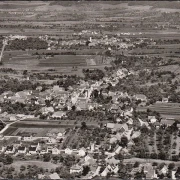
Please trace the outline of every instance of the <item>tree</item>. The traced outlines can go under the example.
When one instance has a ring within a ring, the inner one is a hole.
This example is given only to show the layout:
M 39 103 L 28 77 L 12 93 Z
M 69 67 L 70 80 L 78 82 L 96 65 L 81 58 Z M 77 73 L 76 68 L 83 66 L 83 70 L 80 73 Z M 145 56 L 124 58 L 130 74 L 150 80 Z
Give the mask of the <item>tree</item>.
M 179 160 L 179 156 L 178 155 L 174 155 L 173 157 L 172 155 L 172 161 L 178 161 Z
M 123 147 L 126 147 L 128 142 L 128 140 L 126 136 L 122 136 L 121 139 L 120 145 Z
M 164 160 L 166 159 L 166 153 L 165 153 L 161 151 L 158 155 L 158 158 Z
M 143 179 L 145 176 L 144 171 L 143 173 L 143 169 L 141 172 L 138 172 L 136 173 L 134 178 L 137 179 Z
M 43 158 L 45 159 L 42 159 L 46 162 L 49 162 L 51 160 L 51 156 L 48 152 L 48 154 L 44 154 Z
M 158 155 L 155 153 L 151 153 L 150 157 L 153 159 L 157 159 Z
M 76 106 L 73 105 L 72 108 L 73 112 L 74 111 L 76 110 Z
M 159 177 L 161 179 L 163 179 L 164 178 L 164 174 L 160 174 Z
M 21 171 L 25 171 L 26 167 L 22 165 L 21 165 L 20 169 Z
M 13 158 L 11 156 L 7 155 L 6 157 L 5 155 L 4 164 L 8 165 L 6 164 L 12 164 L 13 162 Z
M 109 50 L 108 49 L 105 53 L 105 55 L 110 57 L 111 55 L 111 51 Z
M 175 167 L 175 164 L 174 163 L 171 163 L 168 165 L 168 169 L 171 170 Z
M 85 176 L 87 175 L 90 170 L 90 167 L 88 166 L 83 166 L 83 170 L 82 175 Z
M 139 166 L 140 163 L 136 161 L 134 164 L 134 168 L 140 167 Z
M 159 164 L 157 162 L 153 162 L 152 165 L 153 166 L 157 166 Z
M 28 71 L 26 70 L 24 70 L 23 73 L 24 76 L 26 76 Z
M 25 176 L 24 174 L 20 172 L 18 175 L 20 179 L 21 177 L 22 179 L 26 177 Z
M 54 155 L 53 160 L 56 162 L 60 159 L 59 156 L 55 156 Z
M 62 168 L 63 167 L 57 167 L 55 170 L 55 172 L 59 174 L 61 172 Z
M 175 172 L 175 176 L 178 180 L 180 177 L 180 167 L 178 167 L 176 173 Z
M 87 127 L 86 122 L 82 122 L 81 125 L 81 129 L 86 129 Z

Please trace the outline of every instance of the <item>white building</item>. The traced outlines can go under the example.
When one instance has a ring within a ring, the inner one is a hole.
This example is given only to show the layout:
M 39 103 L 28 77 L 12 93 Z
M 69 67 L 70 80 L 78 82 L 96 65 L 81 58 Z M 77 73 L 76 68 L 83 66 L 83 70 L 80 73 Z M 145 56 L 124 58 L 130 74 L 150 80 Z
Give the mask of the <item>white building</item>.
M 65 154 L 70 154 L 68 155 L 72 154 L 73 151 L 71 149 L 67 148 L 65 150 Z
M 14 154 L 15 153 L 15 149 L 13 145 L 9 146 L 7 146 L 5 153 L 6 154 Z
M 23 154 L 25 154 L 27 150 L 27 148 L 23 146 L 19 146 L 18 149 L 18 153 Z
M 71 174 L 74 173 L 82 173 L 83 169 L 83 167 L 78 165 L 75 165 L 70 168 L 70 172 Z
M 78 153 L 78 155 L 82 157 L 86 155 L 86 149 L 85 148 L 81 148 Z

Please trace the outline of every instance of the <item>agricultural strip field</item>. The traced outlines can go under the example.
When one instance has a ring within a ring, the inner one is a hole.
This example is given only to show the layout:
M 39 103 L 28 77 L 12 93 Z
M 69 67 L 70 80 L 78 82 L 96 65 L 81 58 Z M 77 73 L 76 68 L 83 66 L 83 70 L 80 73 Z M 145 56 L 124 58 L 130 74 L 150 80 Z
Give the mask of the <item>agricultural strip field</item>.
M 46 60 L 40 60 L 39 66 L 52 66 L 50 67 L 56 66 L 54 67 L 61 66 L 85 66 L 87 65 L 86 60 L 86 56 L 82 56 L 70 55 L 58 55 L 56 56 L 52 57 L 54 58 L 50 58 Z
M 14 128 L 10 127 L 9 130 L 10 128 L 9 132 L 7 130 L 6 134 L 7 136 L 11 135 L 9 136 L 23 136 L 23 134 L 31 134 L 29 135 L 33 134 L 34 137 L 40 137 L 49 136 L 54 133 L 64 132 L 65 129 L 63 128 Z M 10 130 L 11 130 L 13 131 L 10 132 Z
M 9 51 L 11 52 L 6 52 L 5 56 L 3 57 L 3 61 L 5 66 L 16 65 L 28 65 L 33 68 L 32 66 L 37 67 L 49 67 L 64 67 L 81 66 L 94 65 L 96 65 L 96 62 L 91 63 L 91 59 L 95 58 L 94 57 L 93 55 L 56 55 L 47 59 L 42 59 L 38 60 L 36 56 L 32 56 L 31 54 L 33 51 L 28 52 L 22 51 Z M 44 52 L 43 49 L 42 52 Z M 53 50 L 52 52 L 54 52 Z M 34 69 L 36 69 L 35 67 Z
M 167 117 L 167 115 L 172 118 L 175 117 L 173 118 L 178 118 L 180 121 L 180 103 L 156 103 L 156 104 L 148 106 L 149 107 L 139 107 L 138 106 L 137 111 L 146 111 L 147 109 L 151 109 L 150 110 L 159 112 L 162 115 L 166 115 Z
M 70 127 L 74 127 L 75 126 L 80 127 L 81 125 L 81 121 L 76 122 L 75 120 L 68 120 L 62 121 L 64 120 L 58 121 L 54 120 L 50 121 L 30 120 L 23 120 L 25 121 L 20 121 L 15 123 L 9 127 L 6 131 L 4 131 L 3 135 L 7 136 L 14 135 L 20 131 L 19 129 L 26 129 L 27 133 L 28 131 L 32 131 L 32 129 L 36 129 L 33 131 L 36 131 L 38 134 L 39 129 L 46 129 L 45 132 L 50 129 L 62 129 Z M 90 127 L 99 127 L 99 126 L 98 122 L 93 121 L 90 121 L 86 122 L 86 125 Z M 101 122 L 104 123 L 108 123 L 105 121 Z

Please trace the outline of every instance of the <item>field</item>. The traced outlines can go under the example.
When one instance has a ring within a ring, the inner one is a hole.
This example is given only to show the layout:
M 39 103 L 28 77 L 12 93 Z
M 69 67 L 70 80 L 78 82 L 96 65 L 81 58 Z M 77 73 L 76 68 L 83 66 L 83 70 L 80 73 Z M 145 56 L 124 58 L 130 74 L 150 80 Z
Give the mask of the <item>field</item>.
M 20 168 L 22 165 L 25 166 L 31 165 L 32 166 L 36 165 L 38 168 L 43 167 L 41 168 L 47 169 L 49 170 L 54 169 L 59 166 L 58 164 L 54 164 L 50 162 L 36 161 L 16 161 L 14 162 L 9 166 L 12 167 L 10 166 L 14 167 L 17 172 L 21 171 L 20 170 Z
M 149 107 L 138 107 L 137 110 L 142 111 L 146 111 L 147 109 L 151 109 L 150 110 L 159 112 L 162 116 L 171 118 L 175 118 L 176 120 L 176 118 L 180 120 L 180 103 L 156 103 L 156 104 L 148 106 Z
M 46 50 L 40 50 L 18 51 L 7 51 L 4 53 L 3 60 L 3 64 L 0 68 L 10 68 L 22 71 L 23 69 L 32 70 L 36 73 L 42 73 L 40 72 L 47 73 L 54 75 L 62 73 L 65 74 L 71 75 L 75 74 L 81 76 L 83 76 L 82 69 L 93 66 L 91 67 L 97 67 L 103 70 L 105 66 L 106 66 L 110 65 L 108 61 L 103 64 L 102 63 L 102 58 L 100 55 L 96 56 L 91 52 L 95 52 L 95 51 L 87 49 L 81 51 L 80 53 L 80 50 L 75 53 L 80 54 L 78 55 L 56 55 L 53 57 L 49 57 L 45 59 L 44 58 L 40 59 L 36 58 L 38 57 L 34 55 L 33 54 L 37 52 L 41 54 L 47 52 Z M 66 50 L 62 51 L 63 50 L 50 50 L 52 51 L 48 51 L 48 53 L 52 53 L 50 52 L 57 53 L 66 52 Z M 47 70 L 53 69 L 56 71 L 51 72 Z M 76 71 L 73 70 L 73 67 L 77 67 Z M 101 50 L 96 50 L 97 52 L 101 52 Z
M 31 135 L 32 133 L 33 137 L 45 137 L 51 134 L 56 133 L 56 134 L 60 132 L 64 132 L 65 129 L 63 128 L 56 128 L 58 129 L 54 128 L 53 129 L 51 128 L 12 128 L 10 126 L 9 131 L 9 133 L 7 130 L 6 135 L 17 136 L 23 136 L 23 134 L 24 134 L 28 135 L 27 134 Z M 10 133 L 11 128 L 13 130 Z
M 57 120 L 45 121 L 30 120 L 26 120 L 24 121 L 20 121 L 15 123 L 8 128 L 3 134 L 3 135 L 8 136 L 14 136 L 19 134 L 17 133 L 28 132 L 37 134 L 34 136 L 37 136 L 44 135 L 50 131 L 56 131 L 57 128 L 59 130 L 57 131 L 62 131 L 62 129 L 64 129 L 75 126 L 80 127 L 83 120 L 79 120 L 78 122 L 74 120 L 65 120 L 55 121 Z M 98 122 L 94 121 L 87 121 L 86 124 L 87 126 L 92 127 L 99 127 L 99 126 Z M 101 122 L 104 123 L 108 123 L 105 121 Z
M 58 67 L 67 66 L 67 67 L 72 66 L 84 66 L 88 65 L 86 63 L 86 56 L 82 56 L 70 55 L 58 55 L 51 58 L 50 58 L 46 60 L 41 60 L 39 64 L 40 68 L 42 66 L 54 67 Z

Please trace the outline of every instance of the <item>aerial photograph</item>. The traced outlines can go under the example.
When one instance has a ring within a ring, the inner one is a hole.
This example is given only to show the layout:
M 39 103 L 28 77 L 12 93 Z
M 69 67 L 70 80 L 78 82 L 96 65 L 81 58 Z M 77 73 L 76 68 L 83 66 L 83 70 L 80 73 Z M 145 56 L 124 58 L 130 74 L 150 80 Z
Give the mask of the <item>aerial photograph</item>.
M 99 180 L 110 179 L 114 180 L 135 179 L 180 179 L 180 1 L 95 1 L 0 1 L 0 179 L 94 179 Z

